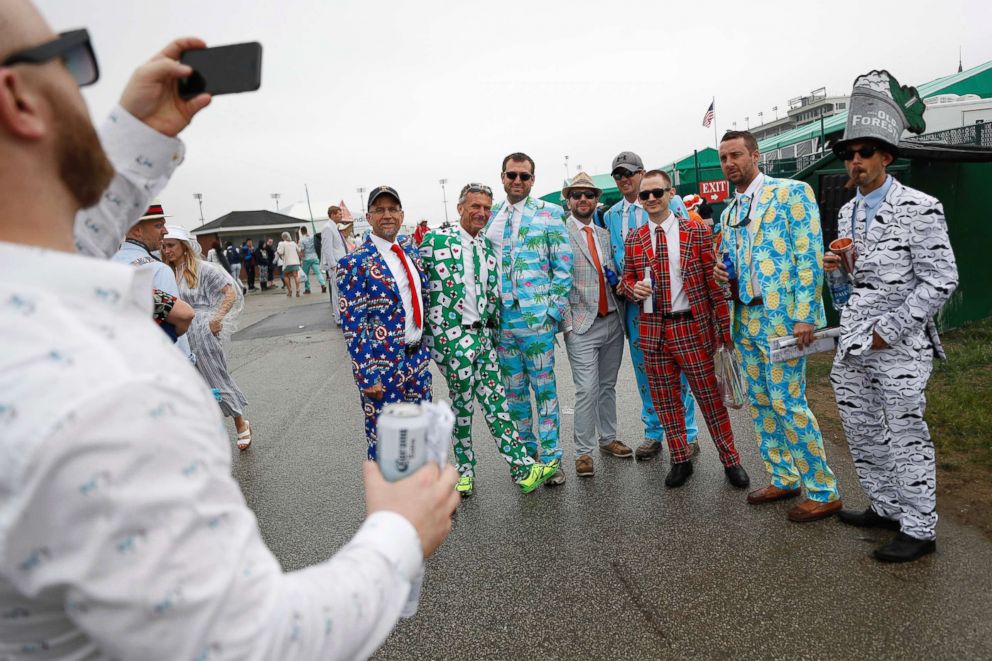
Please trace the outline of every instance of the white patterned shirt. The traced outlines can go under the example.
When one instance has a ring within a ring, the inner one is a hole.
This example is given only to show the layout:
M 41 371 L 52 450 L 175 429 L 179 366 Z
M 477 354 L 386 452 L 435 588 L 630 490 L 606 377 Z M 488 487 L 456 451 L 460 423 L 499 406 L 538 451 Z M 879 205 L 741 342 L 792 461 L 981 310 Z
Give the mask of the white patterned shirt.
M 0 347 L 0 555 L 0 659 L 286 659 L 363 658 L 371 654 L 392 630 L 422 563 L 421 545 L 414 527 L 397 513 L 379 512 L 369 517 L 353 539 L 329 561 L 286 574 L 260 537 L 256 521 L 231 473 L 230 445 L 219 408 L 198 373 L 151 320 L 151 272 L 77 255 L 0 242 Z

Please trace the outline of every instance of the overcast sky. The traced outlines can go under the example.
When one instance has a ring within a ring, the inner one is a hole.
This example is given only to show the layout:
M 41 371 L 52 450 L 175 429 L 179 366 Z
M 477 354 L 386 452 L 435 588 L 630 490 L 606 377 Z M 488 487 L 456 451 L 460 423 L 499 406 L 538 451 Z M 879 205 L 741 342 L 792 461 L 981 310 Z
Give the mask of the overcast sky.
M 195 34 L 213 46 L 255 40 L 264 44 L 262 86 L 260 92 L 217 97 L 183 134 L 188 156 L 161 197 L 168 213 L 188 228 L 200 225 L 194 192 L 203 193 L 203 213 L 208 222 L 232 210 L 275 209 L 271 193 L 281 193 L 281 208 L 304 199 L 304 184 L 308 184 L 315 217 L 324 218 L 327 204 L 343 198 L 354 212 L 362 208 L 356 188 L 388 183 L 399 190 L 409 221 L 426 216 L 434 225 L 445 218 L 439 179 L 447 178 L 448 214 L 454 219 L 457 190 L 470 180 L 498 187 L 501 159 L 513 150 L 529 153 L 537 163 L 535 193 L 542 195 L 561 186 L 567 154 L 572 177 L 578 165 L 592 174 L 608 172 L 612 157 L 621 150 L 636 150 L 649 166 L 658 166 L 714 143 L 713 129 L 702 128 L 701 119 L 714 95 L 719 133 L 763 111 L 767 122 L 790 99 L 824 86 L 830 94 L 848 94 L 854 77 L 873 68 L 888 68 L 902 84 L 917 85 L 956 71 L 960 45 L 966 69 L 992 58 L 988 31 L 992 14 L 988 0 L 782 2 L 664 2 L 657 0 L 495 2 L 424 0 L 405 2 L 318 0 L 35 0 L 56 32 L 84 26 L 90 31 L 102 71 L 100 83 L 84 91 L 95 121 L 100 121 L 115 102 L 132 70 L 175 36 Z

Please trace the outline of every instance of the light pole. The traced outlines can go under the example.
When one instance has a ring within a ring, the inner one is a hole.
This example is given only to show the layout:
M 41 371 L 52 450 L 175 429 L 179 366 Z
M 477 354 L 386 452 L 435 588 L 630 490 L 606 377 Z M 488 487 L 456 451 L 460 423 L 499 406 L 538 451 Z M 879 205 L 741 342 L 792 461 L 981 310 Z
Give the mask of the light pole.
M 749 130 L 749 116 L 746 116 L 745 119 L 746 126 L 746 130 Z
M 564 159 L 565 182 L 567 183 L 569 179 L 569 170 L 568 166 L 569 156 L 565 154 Z
M 202 200 L 203 196 L 202 193 L 193 193 L 193 197 L 198 201 L 200 214 L 201 226 L 205 223 L 204 219 L 202 205 Z
M 445 185 L 448 180 L 444 178 L 439 180 L 442 189 L 443 205 L 444 205 L 445 221 L 446 225 L 448 222 L 448 212 L 447 207 Z
M 271 198 L 275 200 L 276 207 L 276 211 L 279 212 L 279 200 L 282 194 L 278 193 L 271 193 Z
M 364 187 L 359 187 L 355 190 L 360 196 L 360 200 L 362 211 L 363 217 L 366 213 L 365 208 L 365 203 L 364 194 L 366 190 Z

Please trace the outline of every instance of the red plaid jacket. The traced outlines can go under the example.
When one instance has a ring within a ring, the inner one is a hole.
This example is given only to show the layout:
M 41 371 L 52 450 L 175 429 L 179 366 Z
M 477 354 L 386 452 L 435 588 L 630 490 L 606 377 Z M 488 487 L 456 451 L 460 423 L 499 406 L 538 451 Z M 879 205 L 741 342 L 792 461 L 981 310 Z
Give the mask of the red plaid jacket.
M 714 261 L 712 233 L 708 227 L 679 219 L 681 265 L 683 284 L 695 322 L 699 325 L 699 332 L 707 352 L 715 352 L 717 339 L 721 337 L 728 346 L 731 342 L 729 309 L 719 286 L 713 277 Z M 657 348 L 664 338 L 660 261 L 655 259 L 650 232 L 657 226 L 651 221 L 629 233 L 625 242 L 625 265 L 621 284 L 625 295 L 632 299 L 633 284 L 644 279 L 644 271 L 650 263 L 654 285 L 653 314 L 645 314 L 642 306 L 639 317 L 641 349 Z

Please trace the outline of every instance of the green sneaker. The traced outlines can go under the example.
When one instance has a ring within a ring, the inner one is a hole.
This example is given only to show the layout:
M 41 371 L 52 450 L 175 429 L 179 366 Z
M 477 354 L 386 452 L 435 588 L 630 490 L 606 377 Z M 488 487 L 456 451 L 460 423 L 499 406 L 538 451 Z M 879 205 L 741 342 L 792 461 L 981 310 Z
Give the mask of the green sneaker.
M 456 486 L 456 491 L 463 497 L 468 497 L 472 495 L 474 491 L 474 476 L 463 475 L 459 480 Z
M 555 475 L 558 470 L 559 464 L 557 463 L 551 465 L 539 463 L 535 463 L 531 467 L 527 476 L 517 482 L 523 494 L 530 493 L 546 482 L 550 478 Z

